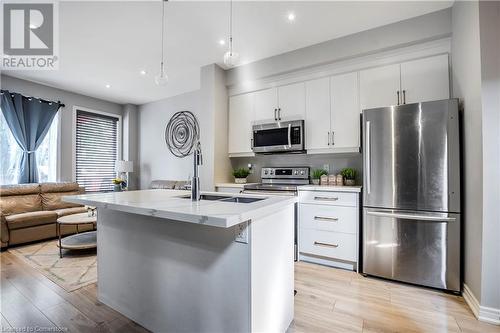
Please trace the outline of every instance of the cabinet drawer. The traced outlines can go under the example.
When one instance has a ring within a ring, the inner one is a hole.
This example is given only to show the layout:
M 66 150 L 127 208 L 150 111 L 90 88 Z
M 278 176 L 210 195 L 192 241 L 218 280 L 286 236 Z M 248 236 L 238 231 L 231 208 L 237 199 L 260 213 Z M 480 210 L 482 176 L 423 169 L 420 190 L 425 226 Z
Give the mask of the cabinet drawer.
M 299 224 L 301 228 L 348 233 L 357 233 L 357 221 L 358 211 L 356 207 L 342 206 L 322 205 L 304 204 L 300 204 L 299 209 Z
M 355 234 L 349 234 L 318 230 L 301 228 L 299 230 L 299 244 L 300 252 L 310 254 L 356 262 L 357 260 L 357 253 L 356 249 L 357 245 Z
M 337 192 L 325 191 L 300 191 L 300 195 L 299 199 L 301 203 L 308 203 L 326 205 L 351 206 L 357 206 L 358 197 L 356 193 Z

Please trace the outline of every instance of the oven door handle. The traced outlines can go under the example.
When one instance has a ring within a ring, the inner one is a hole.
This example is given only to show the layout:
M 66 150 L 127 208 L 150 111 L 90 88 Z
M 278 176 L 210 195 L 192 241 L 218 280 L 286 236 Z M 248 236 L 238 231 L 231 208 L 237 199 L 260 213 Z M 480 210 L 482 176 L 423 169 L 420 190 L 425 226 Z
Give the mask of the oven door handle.
M 291 135 L 291 124 L 288 124 L 288 148 L 290 149 L 292 148 Z

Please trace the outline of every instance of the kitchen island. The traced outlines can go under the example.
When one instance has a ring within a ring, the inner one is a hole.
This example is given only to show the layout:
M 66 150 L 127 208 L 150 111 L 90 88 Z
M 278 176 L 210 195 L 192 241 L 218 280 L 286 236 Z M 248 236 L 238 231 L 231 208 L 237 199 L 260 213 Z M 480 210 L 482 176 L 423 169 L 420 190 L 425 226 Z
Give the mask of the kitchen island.
M 135 191 L 81 195 L 64 197 L 65 201 L 95 206 L 98 210 L 97 226 L 98 284 L 98 299 L 148 329 L 157 332 L 285 332 L 293 318 L 294 262 L 294 197 L 269 197 L 254 195 L 241 195 L 214 193 L 202 193 L 202 201 L 192 202 L 188 191 L 158 190 Z

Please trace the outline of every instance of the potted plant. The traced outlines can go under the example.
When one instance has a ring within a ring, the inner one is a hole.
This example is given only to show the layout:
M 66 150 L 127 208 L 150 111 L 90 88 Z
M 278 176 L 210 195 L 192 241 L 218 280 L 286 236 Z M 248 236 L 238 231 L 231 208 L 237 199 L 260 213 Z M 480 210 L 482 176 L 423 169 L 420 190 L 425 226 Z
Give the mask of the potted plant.
M 345 185 L 348 186 L 354 186 L 355 184 L 356 170 L 352 168 L 344 168 L 343 170 L 342 168 L 341 175 L 343 176 Z
M 123 188 L 126 187 L 126 183 L 123 179 L 119 178 L 114 178 L 112 181 L 114 185 L 114 191 L 117 192 L 122 191 Z
M 247 182 L 247 178 L 250 173 L 250 170 L 246 168 L 237 168 L 233 170 L 233 173 L 232 173 L 235 179 L 235 183 L 240 184 L 244 184 Z
M 319 185 L 321 176 L 324 175 L 328 175 L 328 173 L 326 170 L 322 169 L 314 169 L 312 173 L 312 183 L 315 185 Z

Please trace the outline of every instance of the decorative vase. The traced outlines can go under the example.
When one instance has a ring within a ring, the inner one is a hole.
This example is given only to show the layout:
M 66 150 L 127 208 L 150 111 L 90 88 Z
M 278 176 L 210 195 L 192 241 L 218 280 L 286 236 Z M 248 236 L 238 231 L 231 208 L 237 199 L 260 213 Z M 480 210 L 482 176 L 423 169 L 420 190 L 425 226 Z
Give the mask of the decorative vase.
M 315 185 L 319 185 L 320 181 L 320 179 L 312 179 L 312 183 Z
M 246 184 L 247 182 L 247 178 L 235 178 L 235 183 L 238 184 Z
M 353 179 L 345 179 L 345 185 L 348 186 L 354 186 L 355 184 L 355 180 Z
M 114 191 L 117 192 L 118 192 L 122 191 L 122 187 L 121 184 L 115 184 L 114 187 Z

